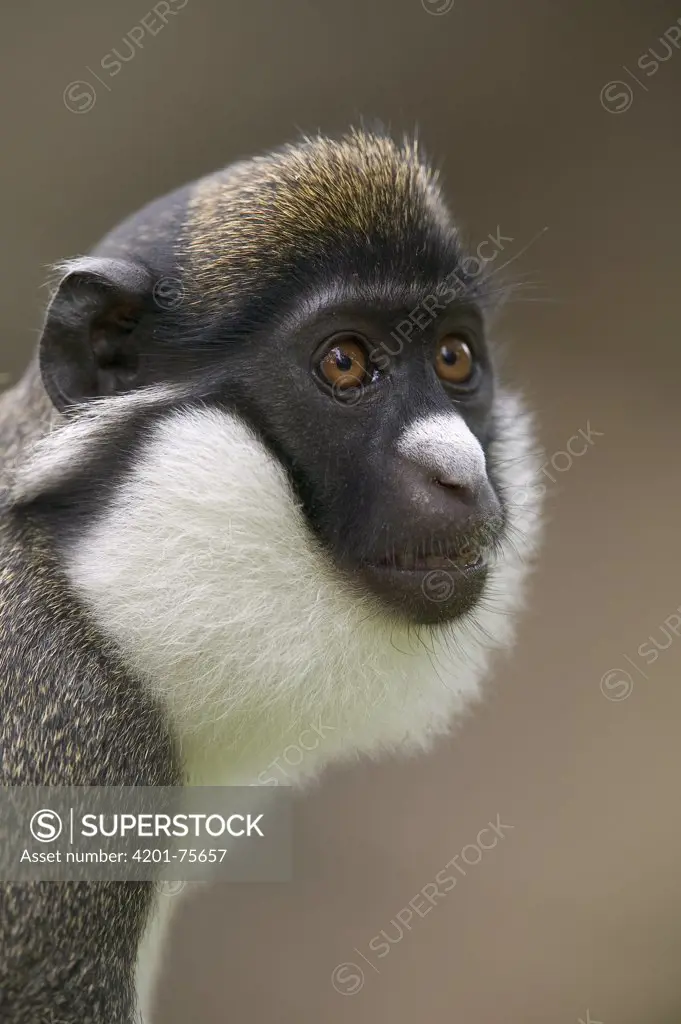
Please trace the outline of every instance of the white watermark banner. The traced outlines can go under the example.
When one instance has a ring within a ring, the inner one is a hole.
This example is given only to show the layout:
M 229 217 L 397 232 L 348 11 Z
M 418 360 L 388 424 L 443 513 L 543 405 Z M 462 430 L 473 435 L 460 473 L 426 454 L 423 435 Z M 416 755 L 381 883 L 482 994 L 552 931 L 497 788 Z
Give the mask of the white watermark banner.
M 4 881 L 151 880 L 156 882 L 181 881 L 287 881 L 292 875 L 292 842 L 290 789 L 247 787 L 0 787 L 0 879 Z

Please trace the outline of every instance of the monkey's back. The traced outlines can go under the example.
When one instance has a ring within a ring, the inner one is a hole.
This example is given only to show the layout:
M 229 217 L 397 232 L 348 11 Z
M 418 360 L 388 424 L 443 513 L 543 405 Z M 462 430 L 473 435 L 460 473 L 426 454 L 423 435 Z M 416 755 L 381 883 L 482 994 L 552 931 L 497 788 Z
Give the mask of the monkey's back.
M 68 587 L 47 537 L 30 521 L 18 521 L 7 508 L 6 494 L 13 466 L 45 429 L 49 415 L 47 400 L 41 391 L 34 364 L 23 381 L 0 399 L 0 786 L 97 785 L 171 785 L 178 782 L 177 763 L 167 720 L 140 684 L 126 672 L 115 654 L 88 621 Z M 36 883 L 32 885 L 0 883 L 0 1018 L 4 1024 L 33 1024 L 56 1020 L 70 1024 L 127 1022 L 131 1017 L 134 996 L 132 984 L 136 953 L 151 901 L 151 883 Z

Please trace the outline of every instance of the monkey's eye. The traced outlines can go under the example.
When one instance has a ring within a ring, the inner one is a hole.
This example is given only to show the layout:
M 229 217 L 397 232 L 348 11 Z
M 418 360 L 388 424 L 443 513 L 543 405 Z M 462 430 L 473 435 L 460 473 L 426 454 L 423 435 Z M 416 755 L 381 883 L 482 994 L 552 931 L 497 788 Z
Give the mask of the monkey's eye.
M 475 367 L 474 359 L 471 350 L 466 342 L 454 335 L 444 337 L 440 343 L 435 360 L 435 368 L 439 377 L 447 383 L 464 384 L 471 380 Z
M 362 341 L 352 336 L 343 336 L 336 339 L 319 364 L 319 370 L 324 379 L 336 389 L 344 390 L 359 387 L 366 381 L 368 370 L 368 356 Z

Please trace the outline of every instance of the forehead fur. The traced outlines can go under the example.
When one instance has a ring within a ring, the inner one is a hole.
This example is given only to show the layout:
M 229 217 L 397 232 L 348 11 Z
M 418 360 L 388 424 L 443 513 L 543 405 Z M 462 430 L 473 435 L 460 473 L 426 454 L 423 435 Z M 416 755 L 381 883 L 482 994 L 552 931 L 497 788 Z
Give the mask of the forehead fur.
M 415 141 L 406 138 L 400 145 L 390 138 L 354 130 L 340 139 L 305 138 L 302 142 L 233 166 L 198 182 L 189 203 L 186 245 L 189 257 L 191 281 L 205 297 L 217 293 L 224 297 L 225 289 L 242 275 L 267 279 L 284 262 L 313 264 L 329 238 L 338 252 L 345 245 L 362 247 L 365 252 L 390 252 L 393 258 L 403 255 L 414 259 L 416 246 L 425 247 L 424 232 L 453 234 L 439 192 L 436 173 L 423 161 Z

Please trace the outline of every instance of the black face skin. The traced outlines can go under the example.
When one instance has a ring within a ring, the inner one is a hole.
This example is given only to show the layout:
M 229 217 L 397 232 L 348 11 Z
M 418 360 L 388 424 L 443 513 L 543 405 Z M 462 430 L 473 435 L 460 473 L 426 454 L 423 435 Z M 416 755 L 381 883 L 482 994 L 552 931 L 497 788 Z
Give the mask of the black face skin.
M 394 246 L 390 239 L 354 239 L 340 248 L 335 238 L 319 240 L 321 259 L 297 265 L 289 261 L 265 287 L 254 280 L 242 303 L 232 297 L 224 310 L 182 302 L 177 309 L 162 309 L 154 298 L 154 284 L 169 272 L 125 260 L 110 288 L 111 268 L 103 267 L 104 285 L 85 272 L 63 287 L 47 320 L 41 355 L 43 378 L 55 404 L 68 411 L 69 403 L 164 382 L 182 383 L 188 400 L 213 403 L 242 416 L 286 469 L 313 533 L 354 587 L 373 593 L 409 622 L 429 623 L 453 619 L 472 610 L 482 595 L 487 574 L 486 559 L 503 534 L 505 516 L 490 450 L 493 434 L 494 373 L 485 338 L 479 281 L 466 280 L 455 235 L 424 221 L 416 233 Z M 440 413 L 460 415 L 486 454 L 488 478 L 473 491 L 400 454 L 396 443 L 412 422 Z M 141 413 L 106 454 L 101 452 L 71 492 L 49 497 L 53 507 L 96 510 L 124 462 L 132 459 L 148 413 Z M 321 364 L 339 336 L 351 336 L 367 358 L 358 387 L 338 388 L 327 381 Z M 442 343 L 463 340 L 472 356 L 471 379 L 451 383 L 439 377 L 435 361 Z M 177 278 L 187 271 L 172 267 Z M 401 324 L 407 340 L 395 330 Z
M 501 503 L 491 481 L 475 492 L 438 481 L 437 476 L 398 452 L 397 442 L 406 427 L 416 419 L 440 413 L 458 413 L 487 452 L 492 435 L 493 372 L 485 341 L 482 313 L 474 301 L 450 303 L 421 330 L 416 328 L 405 342 L 395 330 L 419 304 L 414 295 L 409 302 L 350 297 L 292 302 L 271 325 L 229 345 L 210 342 L 204 329 L 201 346 L 158 350 L 148 336 L 134 381 L 137 386 L 163 380 L 190 381 L 189 394 L 244 416 L 287 471 L 312 530 L 343 572 L 358 588 L 367 588 L 408 619 L 421 624 L 455 618 L 472 609 L 482 593 L 487 573 L 485 557 L 500 537 L 504 519 Z M 327 381 L 320 365 L 337 338 L 350 335 L 366 354 L 366 371 L 356 387 L 338 388 Z M 454 337 L 465 341 L 474 360 L 471 381 L 454 385 L 440 379 L 434 365 L 441 343 Z M 127 451 L 134 458 L 135 436 L 145 432 L 139 422 L 128 424 Z M 100 462 L 99 473 L 115 480 L 115 469 Z M 84 490 L 97 494 L 89 477 Z
M 485 557 L 498 537 L 503 524 L 502 507 L 490 482 L 473 494 L 467 487 L 448 486 L 398 451 L 397 442 L 407 426 L 417 419 L 443 413 L 459 413 L 485 450 L 490 440 L 493 375 L 485 343 L 482 315 L 474 304 L 452 305 L 423 330 L 414 333 L 406 342 L 393 332 L 415 307 L 351 301 L 305 305 L 289 314 L 261 346 L 257 343 L 230 363 L 229 393 L 288 471 L 312 529 L 346 574 L 418 623 L 453 618 L 471 609 L 481 594 L 486 576 Z M 349 337 L 367 352 L 367 369 L 356 386 L 340 389 L 326 380 L 320 365 L 337 340 Z M 435 369 L 436 354 L 444 338 L 464 339 L 474 358 L 472 380 L 459 385 L 442 382 Z

